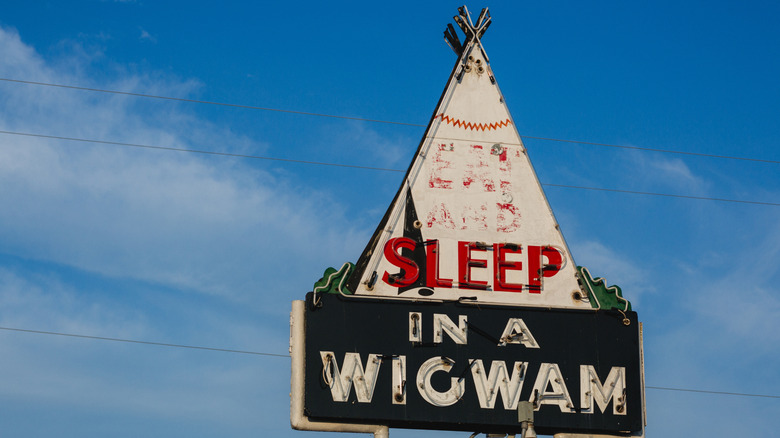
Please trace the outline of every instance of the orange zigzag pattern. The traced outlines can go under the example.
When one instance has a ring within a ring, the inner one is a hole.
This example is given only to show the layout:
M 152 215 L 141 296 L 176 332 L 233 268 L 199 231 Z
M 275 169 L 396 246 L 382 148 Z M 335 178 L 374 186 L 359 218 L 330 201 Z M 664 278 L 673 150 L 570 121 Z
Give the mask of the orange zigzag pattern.
M 509 118 L 503 121 L 492 123 L 476 123 L 466 122 L 459 119 L 455 119 L 442 113 L 433 117 L 435 121 L 436 118 L 441 118 L 442 121 L 453 126 L 473 130 L 475 129 L 483 131 L 488 130 L 495 130 L 513 124 Z

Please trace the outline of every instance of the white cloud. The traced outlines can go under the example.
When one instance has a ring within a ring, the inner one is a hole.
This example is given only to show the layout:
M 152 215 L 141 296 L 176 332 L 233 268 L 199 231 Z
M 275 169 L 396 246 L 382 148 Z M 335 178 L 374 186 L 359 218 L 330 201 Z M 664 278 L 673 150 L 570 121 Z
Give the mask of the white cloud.
M 357 255 L 363 243 L 354 237 L 365 233 L 347 229 L 335 201 L 326 193 L 303 190 L 294 182 L 278 178 L 246 161 L 181 153 L 3 135 L 0 141 L 0 203 L 14 207 L 0 212 L 0 250 L 39 260 L 46 260 L 109 276 L 133 278 L 233 297 L 247 297 L 259 285 L 283 284 L 283 277 L 294 276 L 304 263 Z M 0 108 L 8 116 L 0 124 L 5 130 L 165 146 L 214 149 L 229 148 L 234 151 L 263 151 L 269 146 L 212 124 L 172 104 L 163 105 L 130 97 L 5 83 Z M 88 78 L 79 76 L 80 67 L 62 70 L 48 65 L 12 31 L 0 30 L 0 50 L 11 55 L 0 69 L 1 75 L 49 82 L 60 82 L 167 95 L 185 95 L 198 87 L 195 81 L 155 80 L 148 76 L 122 75 L 111 84 L 91 84 Z
M 402 137 L 397 135 L 393 138 L 389 138 L 369 127 L 363 122 L 352 121 L 347 124 L 347 129 L 337 129 L 331 126 L 332 130 L 325 135 L 339 146 L 332 149 L 341 151 L 343 155 L 336 161 L 343 162 L 348 161 L 343 157 L 369 157 L 372 164 L 364 164 L 376 167 L 394 168 L 404 170 L 408 164 L 408 160 L 411 158 L 410 154 L 418 139 Z
M 140 34 L 139 39 L 143 41 L 148 41 L 152 43 L 156 43 L 157 39 L 150 34 L 149 32 L 142 28 L 140 28 Z
M 626 165 L 623 167 L 631 172 L 627 176 L 638 184 L 634 187 L 642 187 L 646 188 L 655 186 L 666 188 L 680 194 L 702 194 L 710 187 L 705 179 L 695 174 L 684 160 L 677 157 L 656 153 L 650 153 L 638 151 L 632 151 L 626 155 Z
M 665 178 L 669 177 L 681 182 L 690 182 L 698 180 L 693 174 L 685 162 L 677 158 L 673 159 L 659 159 L 648 162 L 649 166 L 659 172 L 659 177 Z
M 722 342 L 727 340 L 732 343 L 740 343 L 749 342 L 758 347 L 756 351 L 773 352 L 780 343 L 780 333 L 777 329 L 777 318 L 780 313 L 780 300 L 775 293 L 758 286 L 741 283 L 732 279 L 723 282 L 720 286 L 708 285 L 710 293 L 700 295 L 697 300 L 697 312 L 702 319 L 709 321 L 711 325 L 720 327 L 719 337 Z
M 285 379 L 264 379 L 268 375 L 283 375 L 289 371 L 289 359 L 177 348 L 4 330 L 0 334 L 3 355 L 0 372 L 13 377 L 0 386 L 0 400 L 12 400 L 17 406 L 34 405 L 83 410 L 104 415 L 120 415 L 126 418 L 162 419 L 219 425 L 238 423 L 270 422 L 275 419 L 267 413 L 257 411 L 263 400 L 285 392 Z M 150 299 L 139 293 L 128 296 L 118 290 L 102 290 L 100 286 L 88 286 L 83 281 L 65 280 L 58 275 L 15 266 L 0 268 L 0 327 L 85 335 L 285 354 L 287 337 L 272 327 L 264 327 L 255 319 L 242 318 L 236 309 L 224 313 L 184 294 L 163 299 Z
M 742 214 L 750 218 L 751 227 L 748 233 L 732 233 L 734 242 L 744 239 L 750 244 L 721 249 L 722 260 L 715 263 L 709 258 L 703 259 L 692 253 L 683 276 L 676 277 L 673 273 L 659 281 L 659 292 L 650 324 L 645 325 L 645 350 L 649 385 L 742 393 L 776 395 L 780 390 L 777 373 L 780 362 L 778 351 L 780 336 L 776 328 L 777 317 L 780 313 L 780 300 L 777 296 L 777 285 L 780 280 L 780 268 L 776 261 L 780 251 L 780 231 L 771 214 L 764 216 L 751 210 Z M 769 407 L 767 399 L 701 394 L 658 394 L 656 400 L 673 400 L 704 425 L 721 420 L 711 413 L 729 409 L 744 412 L 743 418 L 762 418 L 760 413 Z M 668 413 L 663 402 L 651 401 L 663 419 Z M 761 226 L 766 221 L 769 227 Z
M 573 242 L 571 250 L 577 257 L 578 265 L 587 267 L 589 271 L 594 277 L 603 277 L 609 286 L 614 285 L 621 287 L 624 297 L 630 301 L 634 309 L 641 308 L 640 301 L 645 293 L 653 291 L 652 284 L 647 281 L 647 273 L 633 262 L 627 254 L 621 254 L 597 241 L 590 240 L 579 242 Z
M 722 274 L 713 278 L 697 278 L 700 292 L 692 296 L 686 303 L 700 324 L 708 326 L 717 331 L 720 348 L 727 346 L 752 346 L 751 351 L 758 356 L 775 354 L 780 341 L 780 332 L 776 328 L 776 321 L 780 311 L 780 299 L 777 294 L 777 285 L 780 280 L 780 266 L 776 263 L 780 255 L 780 228 L 766 229 L 762 240 L 758 241 L 743 254 L 730 257 Z

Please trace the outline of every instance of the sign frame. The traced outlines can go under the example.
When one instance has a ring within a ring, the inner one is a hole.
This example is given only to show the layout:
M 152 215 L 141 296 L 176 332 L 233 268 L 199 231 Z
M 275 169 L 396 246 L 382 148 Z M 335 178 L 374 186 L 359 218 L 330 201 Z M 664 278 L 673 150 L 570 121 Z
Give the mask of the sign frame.
M 506 396 L 499 387 L 493 401 L 494 407 L 481 413 L 474 374 L 465 376 L 466 392 L 451 407 L 437 406 L 422 401 L 419 391 L 410 389 L 422 360 L 428 357 L 453 361 L 453 375 L 467 373 L 467 359 L 482 359 L 479 366 L 486 377 L 493 374 L 496 359 L 505 361 L 507 369 L 514 358 L 525 363 L 527 375 L 519 398 L 526 402 L 532 386 L 538 386 L 539 375 L 545 363 L 552 363 L 546 369 L 554 378 L 561 377 L 576 411 L 582 409 L 580 384 L 583 377 L 581 367 L 589 364 L 572 363 L 570 351 L 554 352 L 552 342 L 585 343 L 575 355 L 590 351 L 595 359 L 593 369 L 600 385 L 616 382 L 609 363 L 614 355 L 622 356 L 624 386 L 630 420 L 607 423 L 604 410 L 612 412 L 619 397 L 609 395 L 606 407 L 596 408 L 593 414 L 569 413 L 549 401 L 542 401 L 536 413 L 535 428 L 541 434 L 573 433 L 625 435 L 641 433 L 644 425 L 644 386 L 642 369 L 640 329 L 635 312 L 603 311 L 477 305 L 453 302 L 415 302 L 326 294 L 318 297 L 319 307 L 314 306 L 310 293 L 305 303 L 293 302 L 304 309 L 299 317 L 307 325 L 297 339 L 290 338 L 293 357 L 293 376 L 299 375 L 301 379 L 293 384 L 293 397 L 300 390 L 301 403 L 295 409 L 305 414 L 307 420 L 316 424 L 346 423 L 363 428 L 362 432 L 374 432 L 383 425 L 402 428 L 510 433 L 521 433 L 515 409 L 506 409 Z M 369 354 L 374 353 L 390 363 L 380 365 L 372 402 L 359 402 L 356 387 L 348 388 L 345 403 L 336 403 L 330 389 L 324 387 L 323 372 L 334 373 L 325 367 L 322 352 L 333 351 L 334 366 L 343 372 L 347 352 L 357 353 L 363 373 L 351 377 L 364 378 L 369 374 Z M 519 315 L 522 320 L 520 327 L 530 329 L 528 335 L 540 345 L 538 349 L 527 348 L 531 341 L 503 346 L 496 345 L 510 324 L 500 320 L 510 314 Z M 445 326 L 437 344 L 431 329 L 432 314 L 444 315 L 457 326 L 464 315 L 467 319 L 468 341 L 459 345 L 453 339 L 453 326 Z M 406 405 L 389 402 L 392 376 L 400 367 L 392 362 L 404 352 L 407 378 Z M 420 342 L 415 346 L 410 343 L 412 314 L 421 314 Z M 442 386 L 451 375 L 440 368 L 430 382 L 440 388 L 432 393 L 445 392 Z M 603 344 L 614 330 L 617 344 L 609 351 L 591 346 Z M 409 351 L 388 351 L 406 342 L 425 357 L 417 357 Z M 374 348 L 355 338 L 377 337 Z M 328 403 L 338 405 L 334 412 L 321 408 Z M 511 354 L 492 354 L 491 350 L 515 351 Z M 396 414 L 388 416 L 377 412 L 395 409 Z M 372 328 L 367 326 L 366 321 L 382 321 Z M 580 324 L 584 320 L 594 320 L 594 325 Z M 555 326 L 559 326 L 559 333 L 549 333 Z M 628 350 L 625 344 L 627 338 L 632 344 Z M 379 399 L 375 409 L 367 408 Z M 540 392 L 549 396 L 556 390 Z M 326 331 L 322 325 L 323 321 L 329 325 Z M 595 397 L 589 401 L 593 409 Z M 597 339 L 586 341 L 593 334 Z

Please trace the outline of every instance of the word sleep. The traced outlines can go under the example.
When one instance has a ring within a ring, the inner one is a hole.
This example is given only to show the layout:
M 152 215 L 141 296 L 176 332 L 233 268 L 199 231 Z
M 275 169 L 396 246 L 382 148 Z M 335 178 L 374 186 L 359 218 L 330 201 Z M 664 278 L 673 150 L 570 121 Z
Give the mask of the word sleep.
M 555 276 L 562 267 L 564 256 L 559 250 L 551 246 L 527 246 L 525 254 L 522 245 L 507 243 L 496 243 L 489 245 L 479 242 L 457 241 L 457 266 L 448 273 L 441 271 L 441 249 L 439 240 L 428 240 L 420 244 L 409 237 L 396 237 L 388 240 L 384 247 L 384 258 L 394 266 L 400 268 L 400 272 L 396 273 L 384 272 L 382 279 L 388 285 L 400 288 L 422 283 L 429 288 L 455 288 L 479 290 L 491 290 L 510 292 L 520 292 L 526 289 L 533 293 L 541 293 L 543 278 Z M 527 280 L 525 284 L 517 282 L 510 282 L 507 276 L 511 273 L 522 273 Z M 478 280 L 475 274 L 492 270 L 488 273 L 492 281 Z M 417 251 L 418 245 L 424 245 L 425 252 Z M 420 254 L 417 258 L 410 254 Z M 489 268 L 488 258 L 492 261 Z M 491 257 L 487 252 L 493 252 Z

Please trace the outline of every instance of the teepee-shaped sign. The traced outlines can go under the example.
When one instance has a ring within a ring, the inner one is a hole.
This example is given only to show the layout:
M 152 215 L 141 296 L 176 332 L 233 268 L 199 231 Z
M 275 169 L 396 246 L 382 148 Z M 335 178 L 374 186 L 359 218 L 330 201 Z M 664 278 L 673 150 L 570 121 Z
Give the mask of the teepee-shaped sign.
M 460 300 L 517 305 L 575 308 L 592 308 L 587 293 L 582 291 L 577 280 L 577 269 L 538 180 L 494 76 L 480 39 L 492 20 L 485 9 L 474 23 L 464 6 L 455 20 L 467 37 L 462 44 L 451 24 L 445 32 L 447 41 L 459 57 L 422 140 L 400 188 L 346 283 L 346 289 L 357 295 L 421 299 Z
M 547 435 L 587 436 L 642 436 L 644 412 L 640 324 L 618 287 L 610 286 L 574 263 L 498 87 L 480 40 L 491 20 L 485 9 L 474 23 L 464 6 L 455 20 L 467 36 L 462 44 L 451 25 L 444 34 L 459 58 L 411 164 L 394 199 L 357 263 L 329 269 L 303 301 L 294 301 L 291 317 L 291 424 L 295 429 L 365 432 L 387 437 L 387 427 L 477 431 L 523 436 Z

